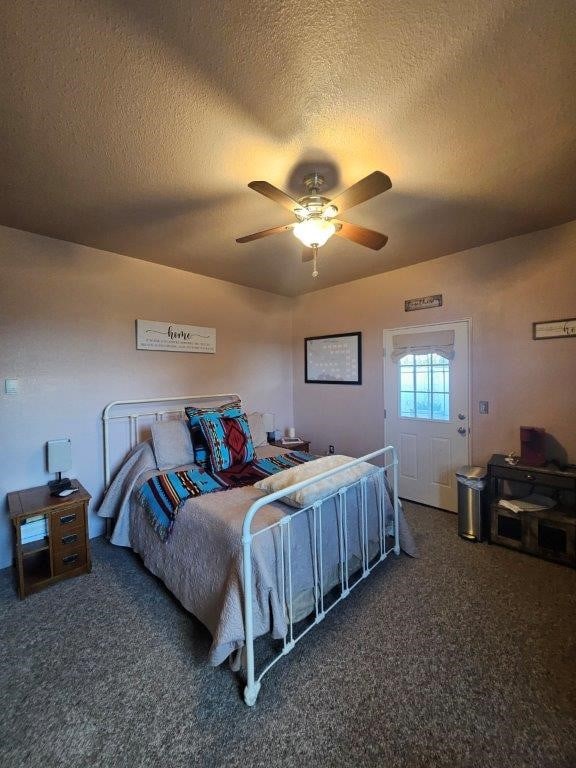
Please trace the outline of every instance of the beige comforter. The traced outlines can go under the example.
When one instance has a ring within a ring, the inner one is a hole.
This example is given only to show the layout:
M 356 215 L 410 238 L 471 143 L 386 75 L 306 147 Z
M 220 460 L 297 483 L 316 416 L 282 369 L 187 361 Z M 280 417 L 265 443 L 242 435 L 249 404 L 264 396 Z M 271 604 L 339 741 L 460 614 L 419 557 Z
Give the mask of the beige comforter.
M 162 542 L 149 524 L 146 514 L 135 499 L 135 493 L 129 493 L 129 518 L 127 526 L 127 498 L 116 489 L 121 515 L 120 525 L 123 537 L 128 536 L 130 546 L 139 553 L 148 569 L 161 579 L 187 610 L 194 614 L 211 632 L 213 641 L 210 653 L 210 663 L 216 666 L 244 644 L 241 526 L 245 515 L 252 502 L 261 497 L 263 492 L 249 486 L 188 499 L 182 507 L 168 541 Z M 281 591 L 282 577 L 280 570 L 280 536 L 277 528 L 259 535 L 253 540 L 254 628 L 256 637 L 270 632 L 274 638 L 282 638 L 286 632 L 286 619 Z M 313 610 L 313 544 L 311 512 L 307 511 L 291 517 L 291 548 L 294 603 L 293 616 L 297 620 Z M 323 506 L 323 558 L 326 590 L 338 582 L 339 543 L 335 501 L 328 501 Z M 359 492 L 353 488 L 347 492 L 349 561 L 351 567 L 361 561 L 360 527 L 358 518 Z M 294 509 L 277 502 L 261 508 L 252 524 L 252 531 L 259 530 L 287 515 L 294 515 Z M 150 460 L 144 448 L 144 455 L 132 460 L 132 471 L 125 472 L 124 487 L 136 488 L 156 471 L 148 468 L 142 473 L 137 473 Z M 371 542 L 378 541 L 378 519 L 376 514 L 375 487 L 369 483 L 369 529 Z M 401 546 L 409 554 L 415 554 L 414 542 L 401 512 Z M 258 450 L 259 457 L 276 454 L 282 451 L 269 446 Z M 99 513 L 108 516 L 113 505 L 105 501 Z M 389 520 L 393 514 L 389 500 L 386 507 Z

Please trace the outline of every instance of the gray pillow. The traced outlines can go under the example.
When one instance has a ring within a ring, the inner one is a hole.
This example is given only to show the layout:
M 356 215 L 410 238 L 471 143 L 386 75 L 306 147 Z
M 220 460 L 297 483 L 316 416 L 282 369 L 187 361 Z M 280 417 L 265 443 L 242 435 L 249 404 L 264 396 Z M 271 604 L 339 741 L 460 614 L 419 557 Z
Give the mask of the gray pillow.
M 263 422 L 262 414 L 258 412 L 254 412 L 247 415 L 247 418 L 251 434 L 254 447 L 258 447 L 263 445 L 267 445 L 267 436 Z
M 182 465 L 194 463 L 194 452 L 189 428 L 183 420 L 174 419 L 170 420 L 154 422 L 151 427 L 153 446 L 157 464 L 158 470 L 167 470 Z

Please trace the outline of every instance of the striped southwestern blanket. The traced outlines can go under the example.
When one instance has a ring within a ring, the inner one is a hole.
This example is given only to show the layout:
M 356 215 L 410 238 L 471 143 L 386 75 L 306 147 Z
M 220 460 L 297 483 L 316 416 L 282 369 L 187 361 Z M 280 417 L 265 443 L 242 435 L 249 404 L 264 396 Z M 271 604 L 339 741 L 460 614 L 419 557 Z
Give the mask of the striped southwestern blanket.
M 171 533 L 178 513 L 187 499 L 205 494 L 253 484 L 262 478 L 306 462 L 317 457 L 299 450 L 290 453 L 257 460 L 244 465 L 240 465 L 218 473 L 209 473 L 199 466 L 195 466 L 189 470 L 165 473 L 152 477 L 137 490 L 137 499 L 146 511 L 150 523 L 161 540 L 166 541 Z

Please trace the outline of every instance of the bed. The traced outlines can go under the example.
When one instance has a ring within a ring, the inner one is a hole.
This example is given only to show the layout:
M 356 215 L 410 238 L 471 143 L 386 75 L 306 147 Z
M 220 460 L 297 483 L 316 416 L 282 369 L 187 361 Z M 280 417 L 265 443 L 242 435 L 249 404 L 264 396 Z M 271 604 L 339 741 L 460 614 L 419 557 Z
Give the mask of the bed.
M 113 544 L 131 547 L 142 559 L 145 565 L 212 634 L 209 662 L 215 666 L 229 659 L 233 668 L 246 675 L 245 703 L 255 704 L 263 676 L 364 578 L 391 553 L 416 552 L 396 494 L 396 478 L 390 489 L 386 475 L 389 470 L 396 477 L 397 461 L 393 447 L 386 447 L 358 459 L 343 456 L 315 458 L 259 443 L 252 464 L 257 468 L 274 466 L 274 473 L 253 484 L 192 496 L 179 503 L 169 534 L 163 541 L 152 522 L 144 491 L 166 483 L 170 477 L 186 478 L 198 468 L 194 462 L 173 465 L 168 473 L 162 468 L 150 442 L 144 439 L 157 422 L 186 420 L 186 409 L 241 403 L 236 394 L 117 402 L 108 405 L 103 413 L 106 494 L 98 514 L 114 521 L 110 539 Z M 264 637 L 272 638 L 273 653 L 256 672 L 255 641 Z M 114 436 L 112 427 L 126 427 Z M 128 437 L 129 446 L 116 446 Z M 276 464 L 288 467 L 277 472 Z M 115 462 L 115 479 L 110 482 Z

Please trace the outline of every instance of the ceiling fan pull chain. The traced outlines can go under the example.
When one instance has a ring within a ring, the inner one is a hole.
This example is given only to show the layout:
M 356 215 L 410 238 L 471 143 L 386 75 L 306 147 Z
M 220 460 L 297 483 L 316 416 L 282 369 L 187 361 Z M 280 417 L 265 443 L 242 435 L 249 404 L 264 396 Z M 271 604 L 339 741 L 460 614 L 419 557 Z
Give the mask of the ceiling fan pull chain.
M 317 259 L 318 249 L 315 245 L 313 248 L 313 269 L 312 276 L 313 278 L 317 278 L 319 273 L 318 274 L 317 265 Z

